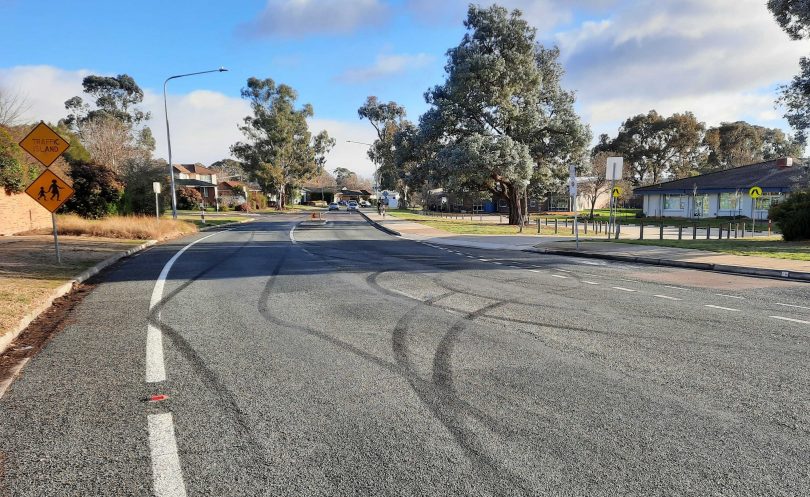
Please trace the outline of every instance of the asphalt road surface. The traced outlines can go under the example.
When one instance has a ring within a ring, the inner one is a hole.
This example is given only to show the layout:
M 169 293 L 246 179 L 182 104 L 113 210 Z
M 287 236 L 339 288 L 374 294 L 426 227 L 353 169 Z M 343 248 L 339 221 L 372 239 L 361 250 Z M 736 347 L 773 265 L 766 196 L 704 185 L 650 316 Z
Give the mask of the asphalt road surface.
M 31 362 L 0 403 L 0 495 L 280 495 L 284 496 L 357 495 L 810 495 L 810 374 L 809 370 L 810 286 L 805 284 L 524 253 L 433 246 L 385 235 L 351 212 L 330 213 L 325 226 L 296 226 L 305 216 L 270 216 L 246 225 L 163 244 L 114 266 L 75 311 L 68 326 Z M 158 393 L 169 397 L 151 403 L 142 400 Z

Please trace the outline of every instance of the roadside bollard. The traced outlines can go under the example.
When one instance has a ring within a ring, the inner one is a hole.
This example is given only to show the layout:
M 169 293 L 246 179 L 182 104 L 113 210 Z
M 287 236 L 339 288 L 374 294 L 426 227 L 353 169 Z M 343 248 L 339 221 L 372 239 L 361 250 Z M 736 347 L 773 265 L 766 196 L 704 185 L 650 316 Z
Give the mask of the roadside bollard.
M 727 232 L 726 239 L 730 239 L 731 235 L 731 231 L 732 225 L 733 224 L 729 223 Z
M 678 230 L 678 240 L 682 240 L 683 225 L 679 225 Z
M 568 228 L 568 220 L 566 217 L 564 220 L 564 224 L 565 228 Z
M 539 218 L 537 220 L 537 233 L 540 234 L 541 230 L 541 222 Z
M 659 228 L 659 240 L 663 240 L 664 231 L 664 227 L 663 220 Z
M 588 233 L 588 224 L 587 219 L 584 224 L 584 232 L 586 236 Z
M 558 220 L 556 217 L 554 220 L 554 233 L 557 234 L 558 232 Z
M 692 239 L 695 240 L 696 240 L 697 236 L 697 225 L 695 222 L 693 225 L 693 230 Z
M 734 233 L 734 237 L 735 239 L 738 238 L 739 227 L 739 223 L 736 223 L 735 226 Z
M 768 219 L 768 236 L 771 236 L 772 234 L 772 220 L 770 219 Z
M 706 238 L 707 240 L 710 239 L 711 226 L 709 225 L 707 225 L 706 228 Z
M 723 236 L 723 232 L 722 230 L 723 228 L 721 224 L 718 228 L 718 239 L 721 240 L 722 240 Z
M 640 221 L 639 241 L 644 239 L 644 225 L 643 221 Z
M 744 221 L 742 224 L 742 228 L 741 237 L 744 238 L 745 236 L 746 227 L 746 223 Z

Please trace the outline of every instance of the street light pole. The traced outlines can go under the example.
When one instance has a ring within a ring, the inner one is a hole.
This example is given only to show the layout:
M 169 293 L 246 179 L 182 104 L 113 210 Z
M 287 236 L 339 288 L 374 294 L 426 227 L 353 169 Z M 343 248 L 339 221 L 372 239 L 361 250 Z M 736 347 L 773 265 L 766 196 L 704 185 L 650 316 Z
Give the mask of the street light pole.
M 380 177 L 379 173 L 379 169 L 378 165 L 375 169 L 374 178 L 374 195 L 378 197 Z M 350 140 L 346 140 L 347 143 L 351 143 L 363 145 L 370 147 L 373 147 L 374 145 L 370 143 L 356 141 Z
M 164 81 L 163 89 L 164 103 L 164 110 L 166 125 L 168 152 L 168 156 L 170 179 L 172 206 L 172 211 L 173 219 L 177 219 L 177 206 L 175 182 L 173 170 L 171 144 L 169 123 L 167 105 L 167 84 L 170 80 L 184 77 L 209 73 L 218 72 L 224 72 L 228 71 L 223 66 L 218 69 L 177 75 L 171 76 Z

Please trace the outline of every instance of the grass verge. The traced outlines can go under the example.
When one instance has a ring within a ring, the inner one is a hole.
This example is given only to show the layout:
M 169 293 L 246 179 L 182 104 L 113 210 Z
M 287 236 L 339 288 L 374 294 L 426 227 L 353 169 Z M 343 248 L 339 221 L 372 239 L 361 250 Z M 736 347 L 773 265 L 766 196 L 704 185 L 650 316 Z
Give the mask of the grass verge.
M 434 228 L 457 234 L 492 235 L 512 235 L 521 234 L 518 227 L 513 225 L 440 218 L 417 214 L 411 211 L 399 210 L 389 210 L 388 214 L 399 219 L 417 222 Z M 536 224 L 525 226 L 522 234 L 527 235 L 538 234 Z M 542 225 L 540 235 L 555 235 L 553 226 Z M 563 236 L 572 234 L 572 229 L 560 226 L 557 234 Z
M 755 256 L 804 261 L 810 261 L 810 242 L 785 242 L 776 237 L 767 237 L 765 238 L 754 238 L 731 240 L 616 240 L 613 242 L 641 245 L 659 246 L 701 250 L 747 256 Z
M 63 264 L 57 264 L 54 249 L 52 236 L 42 235 L 0 237 L 0 335 L 4 334 L 17 324 L 21 318 L 42 304 L 54 289 L 106 258 L 141 244 L 143 240 L 130 240 L 68 236 L 60 236 Z
M 140 216 L 110 216 L 106 218 L 96 220 L 83 218 L 74 214 L 58 215 L 57 226 L 60 235 L 86 236 L 135 240 L 146 240 L 150 239 L 161 240 L 177 237 L 196 232 L 197 228 L 192 223 L 181 220 L 162 219 L 158 222 L 154 217 Z

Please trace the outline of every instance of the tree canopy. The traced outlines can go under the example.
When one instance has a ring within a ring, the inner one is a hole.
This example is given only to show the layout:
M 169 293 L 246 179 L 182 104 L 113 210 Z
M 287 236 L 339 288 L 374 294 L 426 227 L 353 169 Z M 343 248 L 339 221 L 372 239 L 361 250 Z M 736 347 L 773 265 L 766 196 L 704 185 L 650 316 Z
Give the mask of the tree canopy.
M 106 76 L 90 75 L 85 77 L 82 82 L 84 93 L 93 98 L 94 108 L 88 104 L 79 96 L 74 96 L 65 102 L 65 106 L 69 113 L 64 122 L 71 127 L 80 125 L 85 122 L 101 117 L 113 118 L 129 125 L 137 126 L 150 118 L 150 114 L 137 107 L 143 101 L 144 93 L 132 77 L 126 74 L 122 74 L 114 77 Z
M 291 188 L 299 186 L 307 180 L 316 176 L 322 169 L 325 162 L 325 156 L 335 143 L 324 130 L 313 136 L 308 127 L 307 119 L 314 114 L 312 106 L 308 103 L 296 108 L 297 92 L 291 87 L 284 84 L 277 85 L 271 78 L 261 79 L 250 77 L 240 95 L 250 103 L 252 115 L 245 117 L 239 128 L 246 138 L 246 142 L 238 142 L 231 147 L 231 151 L 243 164 L 244 169 L 257 181 L 265 193 L 276 193 L 279 197 L 278 207 L 283 208 Z
M 509 201 L 511 224 L 521 223 L 523 206 L 520 201 L 536 170 L 543 169 L 557 174 L 571 162 L 582 163 L 591 134 L 573 110 L 574 94 L 561 88 L 562 67 L 558 62 L 559 52 L 557 48 L 546 49 L 537 43 L 535 30 L 523 19 L 520 10 L 509 11 L 496 5 L 487 8 L 471 5 L 464 23 L 467 31 L 460 44 L 447 52 L 446 82 L 427 91 L 425 98 L 431 108 L 420 118 L 420 128 L 425 144 L 435 150 L 437 182 L 477 191 L 486 190 Z

